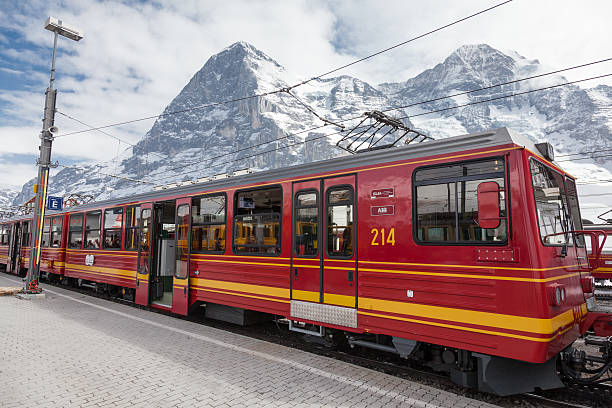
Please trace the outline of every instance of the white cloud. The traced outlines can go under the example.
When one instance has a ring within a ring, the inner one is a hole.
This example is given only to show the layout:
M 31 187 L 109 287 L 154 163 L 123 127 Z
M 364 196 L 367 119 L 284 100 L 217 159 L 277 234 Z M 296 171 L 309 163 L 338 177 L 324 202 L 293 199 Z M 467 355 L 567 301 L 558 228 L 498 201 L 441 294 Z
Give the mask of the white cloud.
M 26 72 L 23 71 L 11 69 L 10 68 L 0 67 L 0 71 L 1 71 L 5 72 L 9 74 L 19 76 L 17 75 L 22 75 Z
M 34 162 L 30 163 L 17 164 L 15 163 L 8 163 L 0 159 L 0 168 L 2 169 L 0 172 L 0 186 L 4 187 L 8 187 L 12 189 L 20 189 L 21 185 L 22 185 L 36 175 L 37 168 Z M 23 176 L 28 175 L 30 176 Z

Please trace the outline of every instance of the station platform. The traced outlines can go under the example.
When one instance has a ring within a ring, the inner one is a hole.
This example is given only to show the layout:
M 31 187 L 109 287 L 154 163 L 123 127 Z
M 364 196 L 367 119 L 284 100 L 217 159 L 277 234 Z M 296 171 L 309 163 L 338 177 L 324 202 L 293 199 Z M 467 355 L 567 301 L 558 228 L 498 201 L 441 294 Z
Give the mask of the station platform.
M 228 332 L 172 317 L 84 295 L 43 284 L 45 299 L 21 300 L 11 296 L 0 297 L 0 407 L 80 407 L 101 406 L 124 407 L 366 407 L 493 407 L 488 404 L 344 362 Z M 21 282 L 19 278 L 0 274 L 0 286 L 19 286 Z

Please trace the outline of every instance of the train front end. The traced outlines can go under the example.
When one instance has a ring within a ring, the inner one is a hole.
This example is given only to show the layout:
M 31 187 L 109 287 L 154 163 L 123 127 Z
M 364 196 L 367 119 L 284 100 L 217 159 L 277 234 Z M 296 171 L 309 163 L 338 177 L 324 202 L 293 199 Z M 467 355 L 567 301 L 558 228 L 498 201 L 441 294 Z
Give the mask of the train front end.
M 591 272 L 600 267 L 606 236 L 606 231 L 584 228 L 581 216 L 575 179 L 554 164 L 553 149 L 547 144 L 537 145 L 538 152 L 523 151 L 534 193 L 527 200 L 529 207 L 535 211 L 531 215 L 537 228 L 533 232 L 535 236 L 533 244 L 534 256 L 542 272 L 542 284 L 541 300 L 549 312 L 550 317 L 555 324 L 554 339 L 547 345 L 547 359 L 558 355 L 562 374 L 566 379 L 583 384 L 600 380 L 612 367 L 612 306 L 597 301 L 595 294 L 595 280 Z

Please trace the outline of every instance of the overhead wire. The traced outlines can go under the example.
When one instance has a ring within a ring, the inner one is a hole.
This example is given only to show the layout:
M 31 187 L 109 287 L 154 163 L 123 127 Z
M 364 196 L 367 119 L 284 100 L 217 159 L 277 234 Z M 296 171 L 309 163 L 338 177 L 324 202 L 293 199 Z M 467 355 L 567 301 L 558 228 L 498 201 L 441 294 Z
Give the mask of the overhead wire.
M 611 73 L 578 80 L 572 81 L 540 88 L 533 89 L 513 94 L 496 97 L 440 109 L 402 117 L 395 119 L 409 119 L 414 117 L 426 115 L 473 105 L 485 103 L 494 101 L 518 96 L 526 94 L 570 85 L 591 80 L 598 79 L 605 77 L 612 76 Z M 325 134 L 314 137 L 308 140 L 296 142 L 273 149 L 241 157 L 237 160 L 243 160 L 249 158 L 258 156 L 298 145 L 303 144 L 341 133 L 340 131 L 329 134 Z M 195 161 L 187 164 L 183 163 L 175 168 L 164 169 L 164 171 L 181 168 L 189 167 L 195 164 L 209 163 L 214 160 L 235 154 L 235 152 L 230 152 L 209 159 L 205 162 L 201 160 Z M 197 169 L 192 171 L 182 172 L 181 175 L 189 174 L 196 171 L 200 171 L 202 169 Z M 281 139 L 276 139 L 262 144 L 268 144 Z M 250 146 L 239 150 L 251 149 L 256 146 Z M 161 179 L 164 180 L 176 176 L 169 176 Z
M 349 63 L 333 69 L 322 74 L 318 75 L 289 87 L 280 88 L 272 91 L 232 99 L 224 101 L 211 103 L 164 113 L 125 121 L 67 133 L 54 136 L 57 138 L 118 126 L 120 126 L 182 113 L 234 103 L 254 98 L 267 96 L 291 90 L 315 80 L 346 68 L 353 65 L 389 51 L 457 24 L 497 8 L 514 0 L 507 0 L 467 16 L 402 42 Z
M 510 96 L 498 96 L 500 97 L 491 98 L 480 101 L 476 101 L 454 106 L 435 110 L 417 114 L 405 116 L 397 119 L 404 119 L 417 117 L 430 114 L 437 113 L 445 111 L 478 104 L 486 102 L 490 102 L 506 98 Z M 583 82 L 596 79 L 600 79 L 606 77 L 612 76 L 612 73 L 609 73 L 588 78 L 580 80 L 571 81 L 561 84 L 553 85 L 541 88 L 534 89 L 521 92 L 510 95 L 512 97 L 519 96 L 527 94 L 538 91 L 546 90 L 569 85 Z
M 102 172 L 97 170 L 85 167 L 73 165 L 65 165 L 57 163 L 56 165 L 60 167 L 67 168 L 90 171 L 98 174 L 110 177 L 120 179 L 125 181 L 129 181 L 141 184 L 156 185 L 156 183 L 154 183 L 142 180 L 132 178 L 124 176 Z
M 565 68 L 549 72 L 531 76 L 492 85 L 480 88 L 431 99 L 406 105 L 386 109 L 381 112 L 386 112 L 403 109 L 420 105 L 469 94 L 491 89 L 498 87 L 517 83 L 529 80 L 543 77 L 580 68 L 594 65 L 610 61 L 612 60 L 612 57 L 600 60 Z
M 451 98 L 462 95 L 479 92 L 497 87 L 529 80 L 589 66 L 610 61 L 612 58 L 605 59 L 569 67 L 545 73 L 519 79 L 484 87 L 479 88 L 459 93 L 431 99 L 399 107 L 387 108 L 381 112 L 388 112 L 393 110 L 397 110 Z M 234 154 L 286 139 L 305 133 L 324 128 L 325 124 L 277 138 L 271 140 L 249 145 L 239 149 L 234 150 L 228 153 L 213 157 L 212 159 L 216 159 L 225 157 L 230 154 Z M 344 123 L 349 121 L 361 119 L 363 115 L 349 117 L 345 119 L 341 119 L 334 121 L 337 123 Z M 192 162 L 183 162 L 180 166 L 172 167 L 166 170 L 173 170 L 201 162 L 197 160 Z M 330 135 L 339 134 L 337 132 Z
M 306 84 L 314 80 L 320 79 L 323 77 L 336 72 L 384 53 L 422 38 L 472 18 L 502 6 L 511 2 L 513 0 L 508 0 L 485 9 L 447 24 L 439 27 L 405 41 L 399 43 L 382 50 L 356 60 L 326 72 L 294 85 L 292 88 Z

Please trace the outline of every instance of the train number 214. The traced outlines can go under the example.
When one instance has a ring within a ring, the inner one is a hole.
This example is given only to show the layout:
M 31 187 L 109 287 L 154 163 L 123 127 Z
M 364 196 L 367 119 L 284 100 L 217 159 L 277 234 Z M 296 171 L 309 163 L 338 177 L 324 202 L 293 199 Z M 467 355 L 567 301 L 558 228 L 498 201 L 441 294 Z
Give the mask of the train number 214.
M 395 246 L 395 234 L 394 227 L 387 231 L 383 228 L 379 229 L 375 228 L 371 229 L 372 238 L 371 245 L 374 246 L 379 246 L 379 245 L 383 246 L 388 245 Z

